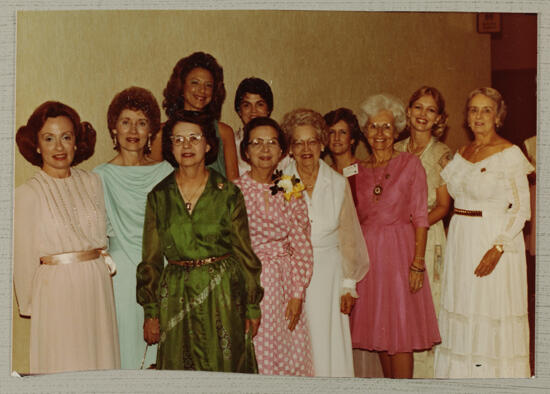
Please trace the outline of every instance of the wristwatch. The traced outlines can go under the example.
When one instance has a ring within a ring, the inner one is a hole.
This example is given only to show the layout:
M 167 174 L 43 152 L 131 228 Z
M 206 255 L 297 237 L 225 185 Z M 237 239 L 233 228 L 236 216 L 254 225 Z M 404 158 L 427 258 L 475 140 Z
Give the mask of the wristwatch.
M 501 253 L 505 252 L 504 251 L 503 246 L 500 244 L 495 244 L 494 246 L 497 251 Z

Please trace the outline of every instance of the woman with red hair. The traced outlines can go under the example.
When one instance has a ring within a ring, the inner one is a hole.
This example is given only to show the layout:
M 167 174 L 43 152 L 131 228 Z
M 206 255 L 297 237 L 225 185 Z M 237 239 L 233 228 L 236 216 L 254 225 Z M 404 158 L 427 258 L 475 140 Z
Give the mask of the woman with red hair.
M 20 315 L 31 317 L 30 373 L 49 373 L 66 371 L 120 368 L 119 346 L 111 276 L 115 270 L 113 262 L 105 251 L 107 241 L 105 211 L 101 181 L 96 174 L 72 167 L 91 157 L 94 151 L 96 132 L 88 122 L 82 122 L 74 109 L 60 102 L 48 101 L 39 106 L 33 113 L 26 124 L 17 130 L 16 141 L 22 155 L 32 164 L 42 168 L 33 177 L 15 190 L 14 228 L 14 284 Z

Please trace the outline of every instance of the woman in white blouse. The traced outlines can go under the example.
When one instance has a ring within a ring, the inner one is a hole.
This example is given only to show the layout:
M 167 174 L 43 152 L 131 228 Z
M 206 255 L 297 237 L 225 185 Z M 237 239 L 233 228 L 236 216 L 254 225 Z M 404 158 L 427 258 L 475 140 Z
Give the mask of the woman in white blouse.
M 285 115 L 282 123 L 282 127 L 290 144 L 290 154 L 293 158 L 284 173 L 297 176 L 305 186 L 306 191 L 305 195 L 311 226 L 311 238 L 314 255 L 313 273 L 310 284 L 306 291 L 305 310 L 309 322 L 315 373 L 316 376 L 353 377 L 354 373 L 351 340 L 348 315 L 357 296 L 355 284 L 364 277 L 368 270 L 369 263 L 367 251 L 355 209 L 349 185 L 344 177 L 333 170 L 320 159 L 327 137 L 327 128 L 323 117 L 317 112 L 307 109 L 297 109 Z

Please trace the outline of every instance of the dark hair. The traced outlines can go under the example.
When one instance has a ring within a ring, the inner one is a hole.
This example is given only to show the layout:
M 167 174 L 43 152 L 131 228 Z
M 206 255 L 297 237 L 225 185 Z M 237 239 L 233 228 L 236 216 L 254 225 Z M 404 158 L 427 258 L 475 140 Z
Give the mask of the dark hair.
M 198 125 L 200 127 L 208 145 L 210 146 L 210 150 L 205 154 L 205 164 L 208 165 L 212 163 L 216 160 L 218 152 L 218 139 L 216 135 L 216 131 L 213 120 L 205 114 L 198 114 L 193 111 L 187 111 L 181 110 L 172 115 L 164 125 L 162 135 L 162 150 L 163 158 L 169 162 L 172 166 L 176 168 L 178 167 L 178 163 L 172 153 L 172 141 L 170 137 L 173 135 L 173 128 L 180 122 L 186 122 Z
M 323 117 L 327 125 L 327 129 L 328 129 L 337 123 L 342 120 L 346 123 L 348 127 L 350 132 L 350 136 L 354 141 L 351 145 L 351 153 L 354 154 L 357 147 L 359 143 L 362 138 L 362 134 L 359 126 L 358 121 L 352 110 L 342 107 L 327 113 Z
M 284 132 L 276 121 L 268 117 L 259 117 L 253 119 L 247 124 L 244 126 L 243 133 L 243 138 L 240 144 L 240 150 L 241 158 L 248 163 L 251 163 L 246 154 L 247 149 L 250 143 L 249 139 L 252 131 L 256 128 L 262 126 L 268 126 L 273 128 L 277 133 L 277 139 L 281 148 L 282 152 L 282 158 L 287 152 L 287 143 Z
M 268 115 L 271 115 L 274 106 L 273 101 L 273 94 L 271 89 L 268 83 L 262 79 L 254 77 L 250 77 L 242 80 L 237 89 L 235 94 L 234 107 L 235 110 L 238 114 L 240 110 L 240 105 L 246 93 L 256 94 L 260 95 L 266 103 L 268 107 Z
M 414 92 L 409 100 L 407 108 L 411 108 L 415 101 L 419 99 L 424 96 L 431 96 L 434 100 L 436 104 L 438 113 L 440 117 L 439 121 L 433 125 L 432 130 L 432 134 L 437 138 L 441 137 L 444 133 L 447 127 L 447 122 L 448 116 L 445 110 L 445 102 L 443 97 L 439 90 L 434 87 L 426 86 L 422 86 Z M 410 127 L 409 122 L 408 115 L 407 117 L 407 122 L 408 128 Z
M 116 94 L 109 106 L 107 116 L 108 127 L 111 138 L 114 138 L 113 130 L 116 129 L 116 124 L 119 117 L 123 110 L 127 109 L 135 111 L 142 111 L 149 121 L 151 135 L 150 139 L 153 140 L 160 128 L 160 109 L 156 100 L 152 93 L 148 90 L 140 87 L 130 87 Z M 143 153 L 150 154 L 150 149 L 145 145 Z M 120 150 L 119 144 L 115 144 L 114 150 Z
M 73 124 L 75 136 L 75 145 L 77 148 L 71 166 L 79 164 L 93 155 L 96 141 L 96 132 L 90 123 L 80 121 L 80 117 L 74 109 L 65 104 L 55 101 L 47 101 L 36 108 L 28 120 L 26 125 L 19 128 L 16 134 L 16 142 L 20 152 L 27 161 L 36 166 L 42 167 L 43 161 L 41 154 L 37 153 L 38 143 L 38 134 L 48 119 L 63 116 L 68 118 Z
M 219 65 L 214 57 L 209 54 L 202 52 L 195 52 L 189 56 L 181 59 L 176 63 L 171 76 L 163 92 L 164 98 L 162 105 L 168 117 L 172 117 L 175 113 L 184 109 L 184 101 L 183 94 L 186 76 L 195 68 L 202 68 L 208 70 L 213 76 L 214 84 L 211 102 L 204 108 L 203 112 L 218 120 L 220 119 L 222 105 L 225 99 L 226 93 L 224 85 L 223 68 Z

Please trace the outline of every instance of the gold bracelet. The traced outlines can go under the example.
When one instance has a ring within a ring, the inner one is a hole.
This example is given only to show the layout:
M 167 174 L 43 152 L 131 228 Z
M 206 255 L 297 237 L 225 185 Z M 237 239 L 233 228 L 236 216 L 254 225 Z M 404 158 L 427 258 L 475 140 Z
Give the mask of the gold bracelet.
M 411 264 L 409 268 L 411 271 L 421 273 L 425 271 L 425 267 L 420 268 L 416 267 L 415 266 Z
M 425 257 L 421 256 L 415 255 L 414 260 L 418 260 L 423 261 L 425 260 Z
M 494 246 L 496 250 L 500 253 L 503 253 L 504 252 L 503 245 L 497 244 L 494 245 Z

